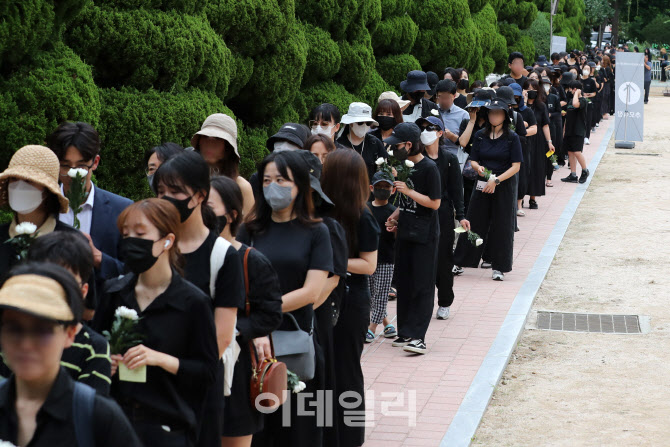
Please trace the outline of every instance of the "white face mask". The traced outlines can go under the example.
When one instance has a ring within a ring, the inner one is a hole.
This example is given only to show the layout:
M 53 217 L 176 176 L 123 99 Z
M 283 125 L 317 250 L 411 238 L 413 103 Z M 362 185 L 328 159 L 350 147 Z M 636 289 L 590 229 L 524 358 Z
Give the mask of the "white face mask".
M 332 136 L 332 132 L 334 127 L 336 126 L 332 125 L 331 126 L 325 127 L 317 126 L 312 128 L 311 131 L 312 135 L 317 135 L 321 134 L 330 137 Z
M 550 86 L 548 85 L 544 85 L 544 90 L 546 94 L 549 94 L 550 90 Z
M 28 214 L 36 210 L 41 204 L 43 200 L 43 191 L 23 180 L 19 180 L 15 181 L 10 181 L 8 188 L 8 196 L 10 208 L 20 214 Z
M 357 137 L 362 138 L 363 138 L 370 129 L 370 126 L 366 123 L 354 123 L 350 126 L 353 132 Z
M 421 134 L 421 142 L 425 145 L 429 146 L 434 143 L 437 139 L 437 131 L 430 131 L 424 130 Z
M 584 76 L 589 76 L 591 71 L 589 70 L 591 69 L 583 69 L 582 72 Z
M 300 148 L 294 144 L 287 141 L 278 141 L 274 143 L 274 150 L 275 152 L 300 150 Z

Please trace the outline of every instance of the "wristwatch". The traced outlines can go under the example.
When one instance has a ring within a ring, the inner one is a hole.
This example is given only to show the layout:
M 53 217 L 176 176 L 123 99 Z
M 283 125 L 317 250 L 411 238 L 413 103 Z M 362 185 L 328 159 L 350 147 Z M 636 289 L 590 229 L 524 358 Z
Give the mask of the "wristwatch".
M 494 182 L 495 182 L 496 185 L 499 185 L 500 184 L 500 180 L 499 178 L 495 178 Z

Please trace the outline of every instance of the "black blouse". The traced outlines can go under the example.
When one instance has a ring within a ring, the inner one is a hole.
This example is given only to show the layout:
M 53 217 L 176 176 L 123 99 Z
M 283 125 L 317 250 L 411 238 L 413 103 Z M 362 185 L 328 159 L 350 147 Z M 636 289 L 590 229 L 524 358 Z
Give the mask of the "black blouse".
M 111 329 L 116 309 L 121 306 L 136 310 L 141 318 L 138 323 L 138 332 L 144 334 L 143 346 L 179 358 L 179 368 L 176 376 L 157 366 L 147 366 L 147 383 L 120 382 L 117 373 L 112 379 L 111 395 L 123 406 L 138 407 L 157 415 L 158 422 L 188 430 L 194 438 L 198 422 L 196 415 L 200 413 L 205 394 L 214 381 L 219 361 L 216 334 L 209 296 L 173 271 L 172 280 L 166 291 L 154 299 L 144 311 L 140 311 L 135 294 L 137 276 L 132 273 L 106 282 L 104 298 L 96 312 L 92 326 L 100 332 Z

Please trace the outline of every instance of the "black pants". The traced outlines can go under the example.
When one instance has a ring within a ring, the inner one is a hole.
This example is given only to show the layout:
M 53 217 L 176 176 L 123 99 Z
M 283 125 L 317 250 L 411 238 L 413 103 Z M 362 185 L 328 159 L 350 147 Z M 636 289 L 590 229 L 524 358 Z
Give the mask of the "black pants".
M 440 230 L 438 249 L 438 253 L 436 283 L 438 298 L 438 305 L 441 307 L 448 307 L 452 305 L 454 300 L 453 284 L 454 280 L 453 269 L 454 264 L 453 257 L 453 247 L 455 235 L 453 230 L 454 226 L 454 215 L 451 203 L 445 203 L 445 205 L 440 207 L 438 211 Z
M 367 277 L 359 275 L 348 278 L 348 292 L 343 301 L 337 324 L 334 328 L 334 339 L 336 390 L 335 396 L 337 411 L 337 429 L 340 447 L 355 447 L 363 445 L 365 438 L 365 398 L 364 379 L 361 364 L 361 358 L 366 333 L 369 325 L 370 307 L 370 292 Z M 348 397 L 343 393 L 355 393 L 356 397 Z M 356 418 L 353 424 L 347 421 L 350 417 Z M 340 397 L 345 401 L 345 406 L 340 405 Z
M 435 283 L 437 267 L 439 233 L 432 232 L 425 243 L 421 244 L 398 239 L 396 243 L 395 258 L 395 267 L 397 286 L 397 310 L 398 332 L 399 337 L 413 338 L 425 340 L 425 336 L 433 313 L 435 292 Z M 433 225 L 438 225 L 437 216 Z
M 463 177 L 464 193 L 464 214 L 465 212 L 467 215 L 467 210 L 469 205 L 469 201 L 471 196 L 472 191 L 474 188 L 475 181 L 465 177 Z
M 646 103 L 648 102 L 650 89 L 651 81 L 644 81 L 644 91 L 645 89 L 644 102 Z
M 485 248 L 487 253 L 486 260 L 492 264 L 492 269 L 505 273 L 512 270 L 513 256 L 513 247 L 515 227 L 515 201 L 517 176 L 515 176 L 498 184 L 494 193 L 490 194 L 475 190 L 473 192 L 467 217 L 471 224 L 472 230 L 484 239 L 484 244 L 477 247 L 470 242 L 467 237 L 459 237 L 454 256 L 455 264 L 464 267 L 477 268 Z
M 586 123 L 586 134 L 585 138 L 590 138 L 591 132 L 591 127 L 593 112 L 593 104 L 594 103 L 590 102 L 587 104 Z

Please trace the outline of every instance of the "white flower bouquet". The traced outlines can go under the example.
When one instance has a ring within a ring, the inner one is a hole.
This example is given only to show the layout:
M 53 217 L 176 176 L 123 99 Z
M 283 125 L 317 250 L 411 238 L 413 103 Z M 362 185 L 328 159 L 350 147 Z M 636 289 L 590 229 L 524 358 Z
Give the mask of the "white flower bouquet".
M 17 225 L 15 229 L 17 235 L 14 237 L 7 240 L 6 242 L 12 245 L 17 253 L 19 259 L 26 259 L 28 251 L 34 241 L 37 237 L 39 233 L 35 224 L 28 222 L 24 222 Z

